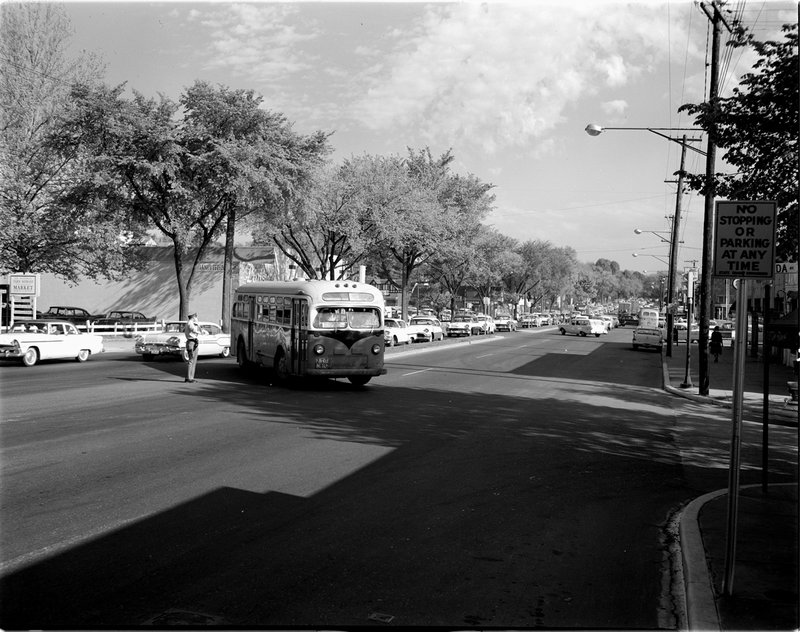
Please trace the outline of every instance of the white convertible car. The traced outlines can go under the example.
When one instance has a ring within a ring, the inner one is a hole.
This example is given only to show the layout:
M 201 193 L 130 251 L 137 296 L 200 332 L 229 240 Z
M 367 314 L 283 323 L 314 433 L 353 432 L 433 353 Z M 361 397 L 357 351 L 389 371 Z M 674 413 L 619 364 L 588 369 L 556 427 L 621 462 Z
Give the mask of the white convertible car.
M 35 366 L 40 360 L 59 359 L 74 359 L 81 363 L 88 360 L 91 355 L 105 351 L 101 335 L 82 333 L 72 323 L 54 320 L 34 320 L 16 323 L 8 333 L 0 334 L 0 358 L 11 359 L 20 359 L 24 366 Z
M 167 355 L 180 357 L 188 363 L 188 354 L 186 350 L 186 337 L 184 333 L 186 321 L 167 321 L 162 332 L 146 333 L 139 335 L 135 338 L 134 350 L 141 355 L 144 360 L 151 360 L 154 356 Z M 209 322 L 198 322 L 201 332 L 198 341 L 198 357 L 205 356 L 218 356 L 226 358 L 230 355 L 230 335 L 223 333 L 219 325 Z

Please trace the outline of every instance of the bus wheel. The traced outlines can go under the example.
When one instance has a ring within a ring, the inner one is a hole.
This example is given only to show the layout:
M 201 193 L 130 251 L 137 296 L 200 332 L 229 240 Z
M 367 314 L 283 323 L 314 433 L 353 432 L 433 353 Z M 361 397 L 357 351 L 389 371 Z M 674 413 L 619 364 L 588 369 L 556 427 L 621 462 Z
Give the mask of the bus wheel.
M 237 363 L 240 369 L 245 370 L 250 369 L 250 364 L 247 359 L 245 346 L 243 341 L 240 340 L 237 347 L 237 352 L 236 357 Z
M 353 385 L 358 386 L 362 386 L 366 384 L 371 380 L 371 376 L 351 376 L 347 378 Z
M 279 351 L 274 362 L 274 371 L 278 380 L 283 382 L 289 379 L 289 369 L 287 359 L 285 354 L 283 351 Z

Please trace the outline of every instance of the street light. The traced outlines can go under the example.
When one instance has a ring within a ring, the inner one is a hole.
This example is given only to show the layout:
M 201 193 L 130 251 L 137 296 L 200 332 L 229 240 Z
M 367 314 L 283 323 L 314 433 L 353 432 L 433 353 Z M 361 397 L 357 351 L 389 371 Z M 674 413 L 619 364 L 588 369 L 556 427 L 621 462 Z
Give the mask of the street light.
M 702 132 L 703 130 L 696 128 L 665 128 L 643 127 L 606 127 L 596 124 L 588 124 L 585 129 L 587 134 L 594 137 L 599 136 L 603 131 L 610 130 L 615 130 L 648 131 L 671 141 L 682 145 L 706 157 L 706 153 L 690 145 L 685 145 L 686 142 L 698 142 L 702 139 L 695 138 L 685 139 L 677 139 L 665 134 L 660 133 L 660 131 L 668 131 L 672 132 L 679 131 L 683 131 Z
M 661 257 L 655 255 L 644 253 L 632 253 L 633 258 L 634 257 L 647 256 L 652 257 L 657 259 L 663 263 L 669 266 L 669 262 Z
M 681 201 L 686 149 L 690 149 L 705 156 L 705 152 L 689 145 L 690 141 L 699 143 L 700 138 L 690 138 L 684 133 L 681 139 L 674 138 L 660 131 L 688 131 L 701 132 L 702 130 L 695 128 L 663 128 L 641 127 L 603 127 L 597 124 L 588 124 L 584 130 L 591 136 L 597 136 L 606 130 L 621 130 L 648 131 L 682 146 L 678 181 L 677 185 L 676 208 L 673 221 L 670 239 L 666 239 L 654 231 L 647 231 L 657 235 L 663 241 L 670 244 L 670 253 L 668 265 L 669 271 L 668 290 L 668 304 L 666 317 L 667 335 L 667 356 L 672 357 L 674 292 L 677 258 L 677 252 L 681 207 Z M 636 234 L 643 232 L 639 229 L 634 229 Z

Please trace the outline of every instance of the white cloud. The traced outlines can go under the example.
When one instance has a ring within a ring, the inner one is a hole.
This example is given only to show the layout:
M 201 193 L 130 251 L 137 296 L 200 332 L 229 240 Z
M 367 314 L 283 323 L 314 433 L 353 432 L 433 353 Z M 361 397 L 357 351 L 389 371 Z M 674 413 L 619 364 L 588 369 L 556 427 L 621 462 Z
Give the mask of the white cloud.
M 317 37 L 317 33 L 308 27 L 302 32 L 291 20 L 300 7 L 287 3 L 224 4 L 210 4 L 207 11 L 191 10 L 189 20 L 198 22 L 208 30 L 208 52 L 205 66 L 207 70 L 226 70 L 236 77 L 246 77 L 254 81 L 267 83 L 285 78 L 287 74 L 302 71 L 312 67 L 313 59 L 308 55 L 302 53 L 302 44 Z
M 548 133 L 564 120 L 566 107 L 607 87 L 619 87 L 649 70 L 668 53 L 665 5 L 603 3 L 558 4 L 531 2 L 522 4 L 449 4 L 428 8 L 414 35 L 401 40 L 382 71 L 364 77 L 370 87 L 353 105 L 354 116 L 372 129 L 413 129 L 425 140 L 437 139 L 446 145 L 472 143 L 490 153 L 502 146 L 524 146 Z
M 601 104 L 601 108 L 605 114 L 612 116 L 620 116 L 624 115 L 628 107 L 627 101 L 623 100 L 613 100 Z

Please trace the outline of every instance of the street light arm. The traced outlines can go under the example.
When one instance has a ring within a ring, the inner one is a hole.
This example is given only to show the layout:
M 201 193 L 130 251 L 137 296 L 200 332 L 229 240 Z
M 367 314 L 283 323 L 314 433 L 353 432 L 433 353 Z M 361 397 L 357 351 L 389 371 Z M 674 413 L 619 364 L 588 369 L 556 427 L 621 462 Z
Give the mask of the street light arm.
M 706 152 L 686 143 L 681 139 L 674 138 L 662 133 L 656 130 L 659 128 L 646 128 L 651 132 L 668 140 L 669 140 L 698 153 L 703 156 L 707 156 Z M 694 140 L 698 141 L 701 139 L 685 139 L 688 140 Z M 698 129 L 693 131 L 699 131 Z M 682 129 L 680 128 L 674 128 L 677 129 Z
M 597 136 L 606 130 L 616 130 L 649 131 L 666 139 L 688 148 L 706 157 L 707 153 L 690 145 L 682 139 L 673 138 L 666 134 L 661 133 L 661 131 L 667 131 L 671 132 L 678 131 L 683 131 L 702 132 L 702 129 L 694 128 L 677 128 L 633 127 L 606 127 L 596 124 L 588 124 L 585 129 L 586 133 L 592 136 Z M 701 139 L 686 139 L 686 141 L 698 141 Z

